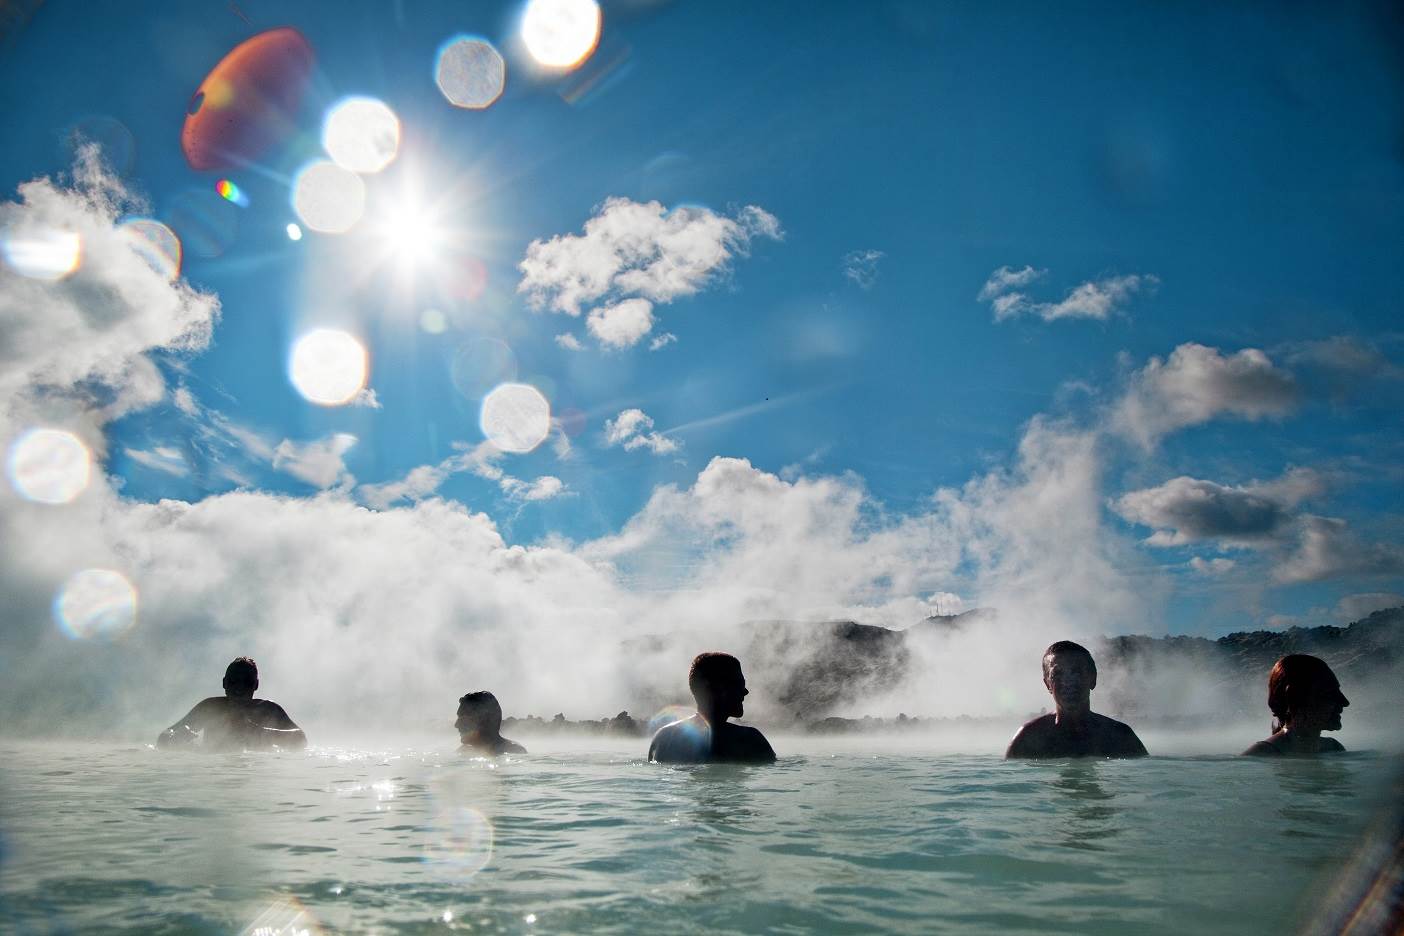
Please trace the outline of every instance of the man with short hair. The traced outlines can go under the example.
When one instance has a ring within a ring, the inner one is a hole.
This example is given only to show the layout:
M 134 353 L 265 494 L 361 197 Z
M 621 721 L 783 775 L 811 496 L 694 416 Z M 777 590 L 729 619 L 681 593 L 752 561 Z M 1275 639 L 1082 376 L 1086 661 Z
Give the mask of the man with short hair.
M 252 698 L 259 685 L 257 665 L 250 657 L 240 657 L 229 663 L 223 680 L 224 696 L 205 698 L 185 716 L 159 736 L 156 743 L 158 748 L 189 745 L 199 740 L 204 748 L 228 750 L 251 749 L 303 749 L 307 743 L 305 735 L 279 704 L 269 700 Z
M 1071 641 L 1058 641 L 1048 647 L 1043 657 L 1043 681 L 1055 702 L 1055 712 L 1043 715 L 1026 723 L 1011 741 L 1006 752 L 1006 758 L 1123 757 L 1145 756 L 1148 752 L 1132 729 L 1127 724 L 1090 711 L 1090 694 L 1096 683 L 1097 676 L 1095 662 L 1087 649 Z
M 733 655 L 717 652 L 701 653 L 693 660 L 689 675 L 689 687 L 697 703 L 697 714 L 690 718 L 667 725 L 655 734 L 649 749 L 649 760 L 664 763 L 738 762 L 765 763 L 775 762 L 776 754 L 762 733 L 755 728 L 727 723 L 728 718 L 743 716 L 743 698 L 749 694 L 739 662 Z
M 460 698 L 455 728 L 459 731 L 461 744 L 460 753 L 475 753 L 497 756 L 503 754 L 526 754 L 526 748 L 501 736 L 502 710 L 499 702 L 491 692 L 479 691 L 466 694 Z

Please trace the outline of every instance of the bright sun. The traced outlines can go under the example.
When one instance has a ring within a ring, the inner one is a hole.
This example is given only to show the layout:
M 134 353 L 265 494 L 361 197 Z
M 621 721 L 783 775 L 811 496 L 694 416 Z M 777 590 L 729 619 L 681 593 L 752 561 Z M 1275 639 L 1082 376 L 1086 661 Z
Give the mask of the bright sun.
M 445 232 L 439 228 L 430 214 L 413 203 L 396 208 L 390 213 L 382 230 L 383 240 L 390 253 L 403 268 L 424 268 L 432 265 L 442 252 L 446 242 Z

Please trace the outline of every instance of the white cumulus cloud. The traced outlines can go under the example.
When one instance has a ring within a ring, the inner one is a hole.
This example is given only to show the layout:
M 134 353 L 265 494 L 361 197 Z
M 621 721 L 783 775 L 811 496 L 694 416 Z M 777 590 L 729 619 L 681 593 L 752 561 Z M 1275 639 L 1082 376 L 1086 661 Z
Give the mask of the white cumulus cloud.
M 519 267 L 523 277 L 517 287 L 532 307 L 576 316 L 599 303 L 610 309 L 591 321 L 591 331 L 608 346 L 622 347 L 634 344 L 652 327 L 652 311 L 655 306 L 697 293 L 729 270 L 733 258 L 746 255 L 755 238 L 780 239 L 783 235 L 778 219 L 758 206 L 747 205 L 731 217 L 697 206 L 679 206 L 669 210 L 658 201 L 640 202 L 612 196 L 588 219 L 581 234 L 566 234 L 532 241 Z M 628 300 L 627 315 L 619 311 Z
M 1168 433 L 1225 415 L 1247 420 L 1259 420 L 1284 416 L 1296 406 L 1299 391 L 1292 375 L 1276 366 L 1261 349 L 1247 348 L 1226 356 L 1216 348 L 1188 342 L 1175 348 L 1167 360 L 1152 356 L 1146 366 L 1132 375 L 1128 389 L 1114 407 L 1111 416 L 1112 428 L 1148 449 Z
M 322 488 L 352 484 L 355 480 L 346 469 L 343 457 L 357 441 L 356 436 L 346 433 L 334 433 L 322 439 L 301 444 L 285 439 L 273 450 L 272 467 L 317 487 Z
M 621 445 L 627 451 L 645 448 L 657 455 L 669 454 L 677 450 L 681 445 L 677 441 L 652 430 L 655 422 L 641 410 L 636 408 L 622 410 L 613 420 L 605 420 L 605 441 L 607 446 Z
M 595 308 L 589 314 L 586 325 L 591 334 L 604 346 L 617 349 L 632 346 L 644 338 L 654 325 L 653 306 L 649 300 L 636 298 L 623 300 L 612 305 Z

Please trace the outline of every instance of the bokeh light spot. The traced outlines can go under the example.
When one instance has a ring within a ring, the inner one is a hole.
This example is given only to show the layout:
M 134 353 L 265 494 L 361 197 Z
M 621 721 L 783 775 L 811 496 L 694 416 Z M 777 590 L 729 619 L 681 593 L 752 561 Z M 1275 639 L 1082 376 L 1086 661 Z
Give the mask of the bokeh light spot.
M 295 223 L 289 223 L 286 227 L 286 232 L 287 236 L 290 240 L 295 242 L 301 240 L 303 235 L 300 227 Z
M 515 354 L 506 343 L 494 338 L 477 338 L 464 343 L 456 352 L 451 364 L 450 375 L 455 388 L 467 399 L 480 400 L 497 385 L 513 381 L 518 377 L 518 362 Z
M 76 498 L 89 484 L 91 469 L 91 456 L 86 445 L 69 431 L 47 428 L 35 428 L 21 435 L 11 446 L 8 469 L 11 483 L 16 492 L 29 500 L 49 504 L 65 504 Z
M 300 219 L 308 228 L 325 233 L 344 233 L 360 220 L 365 208 L 365 187 L 358 175 L 328 160 L 319 160 L 308 165 L 299 173 L 294 183 L 293 208 Z
M 326 406 L 342 405 L 352 400 L 365 385 L 368 367 L 367 351 L 356 338 L 342 330 L 316 329 L 302 336 L 295 344 L 289 362 L 290 379 L 300 394 L 311 402 Z
M 359 173 L 375 173 L 387 166 L 397 155 L 400 137 L 400 123 L 394 112 L 383 101 L 366 97 L 351 97 L 339 103 L 330 110 L 324 120 L 322 138 L 323 146 L 334 161 L 343 168 Z
M 166 279 L 173 281 L 179 276 L 182 262 L 182 248 L 180 240 L 170 228 L 159 221 L 143 218 L 135 218 L 122 222 L 117 229 L 132 248 L 153 270 Z
M 0 241 L 0 249 L 8 266 L 16 272 L 28 278 L 50 281 L 62 279 L 78 269 L 81 259 L 81 238 L 76 232 L 48 229 L 5 230 Z
M 434 308 L 430 308 L 423 311 L 420 317 L 420 326 L 423 331 L 429 334 L 442 334 L 447 328 L 447 319 L 443 312 Z
M 551 421 L 549 401 L 536 388 L 527 384 L 507 383 L 495 388 L 484 398 L 480 416 L 480 426 L 485 436 L 501 451 L 521 454 L 532 451 L 546 439 L 550 431 Z
M 601 23 L 601 12 L 596 0 L 529 0 L 521 22 L 521 36 L 529 52 L 538 63 L 549 68 L 572 68 L 584 61 L 594 50 L 599 38 Z
M 174 198 L 167 214 L 168 223 L 178 235 L 185 250 L 203 258 L 215 258 L 224 253 L 233 243 L 237 235 L 240 212 L 235 205 L 222 199 L 216 192 L 206 188 L 185 190 Z
M 482 39 L 470 37 L 456 37 L 441 47 L 436 61 L 435 78 L 439 90 L 450 103 L 460 108 L 485 109 L 497 100 L 504 90 L 506 67 L 503 58 L 491 44 Z
M 55 600 L 54 613 L 56 622 L 67 635 L 76 639 L 117 636 L 131 629 L 136 622 L 137 594 L 132 584 L 120 573 L 109 569 L 93 568 L 80 571 L 66 581 Z
M 216 183 L 215 190 L 220 197 L 241 207 L 248 207 L 250 202 L 248 196 L 233 181 L 226 179 L 221 179 Z
M 493 829 L 490 821 L 478 810 L 467 807 L 458 807 L 441 814 L 436 824 L 439 828 L 436 836 L 426 841 L 423 858 L 440 876 L 450 879 L 465 879 L 473 876 L 490 862 L 493 850 Z

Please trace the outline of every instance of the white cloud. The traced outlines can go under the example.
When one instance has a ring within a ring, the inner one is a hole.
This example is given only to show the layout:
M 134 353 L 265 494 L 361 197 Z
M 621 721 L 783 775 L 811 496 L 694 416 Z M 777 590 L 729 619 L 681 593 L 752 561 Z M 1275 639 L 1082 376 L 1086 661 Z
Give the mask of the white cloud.
M 1294 408 L 1299 394 L 1292 375 L 1276 367 L 1262 350 L 1248 348 L 1226 356 L 1217 349 L 1194 343 L 1180 344 L 1166 361 L 1153 356 L 1144 368 L 1132 375 L 1126 394 L 1115 404 L 1111 417 L 1112 428 L 1150 450 L 1162 436 L 1182 428 L 1201 424 L 1224 414 L 1252 421 L 1284 416 Z
M 566 493 L 566 487 L 560 478 L 548 475 L 540 477 L 529 483 L 515 478 L 504 477 L 501 482 L 501 489 L 512 499 L 530 502 L 549 500 Z
M 656 336 L 651 341 L 649 347 L 649 351 L 657 351 L 666 346 L 677 341 L 677 336 L 671 332 L 667 332 Z
M 756 205 L 745 206 L 731 218 L 701 207 L 679 206 L 669 211 L 658 201 L 642 203 L 619 197 L 609 198 L 586 223 L 582 234 L 568 234 L 532 241 L 518 268 L 523 275 L 518 287 L 533 308 L 579 316 L 586 307 L 602 301 L 617 311 L 624 300 L 646 300 L 654 306 L 695 294 L 727 271 L 733 258 L 746 255 L 755 238 L 781 239 L 783 235 L 777 218 Z M 597 322 L 618 348 L 633 344 L 646 332 L 636 304 L 626 327 L 610 328 L 608 312 Z
M 1348 623 L 1365 618 L 1375 611 L 1404 606 L 1404 595 L 1390 592 L 1371 592 L 1345 595 L 1336 604 L 1333 615 L 1339 622 Z
M 73 187 L 63 188 L 45 177 L 19 185 L 20 202 L 0 202 L 0 228 L 13 238 L 49 230 L 76 234 L 81 243 L 81 264 L 71 276 L 53 282 L 0 272 L 0 321 L 4 321 L 4 341 L 0 343 L 0 393 L 12 418 L 23 421 L 41 404 L 47 412 L 58 404 L 99 423 L 128 411 L 155 403 L 164 396 L 164 379 L 145 354 L 151 350 L 196 351 L 207 345 L 220 306 L 214 296 L 198 292 L 183 281 L 172 283 L 150 266 L 115 227 L 120 217 L 143 207 L 99 162 L 96 147 L 84 147 L 73 170 Z
M 627 451 L 645 448 L 657 455 L 669 454 L 677 450 L 681 444 L 673 439 L 651 430 L 654 424 L 653 420 L 640 409 L 632 408 L 620 412 L 613 420 L 605 420 L 605 441 L 607 446 L 620 445 Z
M 1121 312 L 1132 297 L 1158 285 L 1158 278 L 1148 274 L 1135 274 L 1108 277 L 1083 283 L 1073 288 L 1062 300 L 1055 302 L 1037 302 L 1018 289 L 1043 276 L 1046 271 L 1026 267 L 1016 271 L 1008 267 L 1001 267 L 993 273 L 982 288 L 978 298 L 991 303 L 995 320 L 1000 321 L 1022 314 L 1034 315 L 1046 321 L 1075 318 L 1105 320 Z
M 604 346 L 617 349 L 632 346 L 640 341 L 653 327 L 652 303 L 645 299 L 625 299 L 612 305 L 595 308 L 588 314 L 587 327 L 593 336 Z
M 382 409 L 383 407 L 379 400 L 375 391 L 373 388 L 364 388 L 359 391 L 348 401 L 347 405 L 355 407 L 361 407 L 373 409 Z
M 1342 519 L 1307 515 L 1303 519 L 1302 535 L 1296 550 L 1274 569 L 1274 576 L 1279 582 L 1294 583 L 1320 581 L 1328 579 L 1404 575 L 1404 548 L 1394 544 L 1364 542 L 1354 535 Z
M 556 334 L 554 340 L 557 345 L 566 350 L 573 351 L 581 351 L 585 348 L 574 334 L 567 333 Z
M 1404 369 L 1392 363 L 1374 345 L 1351 336 L 1339 335 L 1321 340 L 1296 343 L 1285 347 L 1285 360 L 1293 366 L 1320 369 L 1342 378 L 1361 380 L 1373 378 L 1394 379 L 1404 378 Z
M 1303 501 L 1321 493 L 1324 487 L 1319 476 L 1309 469 L 1295 469 L 1273 482 L 1234 486 L 1183 476 L 1172 479 L 1156 487 L 1129 492 L 1116 500 L 1115 509 L 1126 520 L 1154 528 L 1155 532 L 1146 542 L 1158 546 L 1177 546 L 1208 540 L 1216 541 L 1223 545 L 1260 545 L 1281 540 L 1293 532 L 1296 507 Z
M 1235 568 L 1237 564 L 1235 560 L 1222 557 L 1217 557 L 1206 559 L 1196 556 L 1189 560 L 1188 565 L 1194 571 L 1202 575 L 1212 576 L 1223 575 Z
M 997 297 L 1021 288 L 1046 275 L 1047 269 L 1036 269 L 1031 266 L 1026 266 L 1018 271 L 1006 266 L 1002 266 L 993 272 L 987 280 L 977 297 L 979 301 L 991 301 Z
M 866 290 L 870 289 L 876 284 L 878 263 L 885 256 L 884 252 L 873 249 L 851 251 L 841 259 L 841 268 L 844 276 L 860 288 Z
M 199 405 L 188 388 L 180 386 L 172 394 L 172 402 L 179 411 L 189 416 L 199 415 Z
M 357 442 L 356 436 L 345 433 L 335 433 L 319 440 L 301 445 L 285 438 L 273 452 L 272 467 L 319 488 L 351 485 L 355 480 L 347 471 L 343 458 L 344 454 Z
M 445 481 L 454 474 L 466 472 L 495 483 L 508 499 L 529 502 L 546 500 L 568 493 L 562 480 L 553 476 L 543 476 L 529 482 L 506 474 L 497 463 L 504 454 L 490 442 L 483 442 L 474 447 L 463 446 L 460 451 L 437 464 L 417 466 L 397 481 L 360 485 L 355 491 L 361 502 L 382 511 L 402 501 L 417 503 L 434 496 Z
M 159 446 L 150 451 L 123 448 L 125 456 L 147 468 L 182 478 L 189 474 L 189 467 L 179 450 Z

